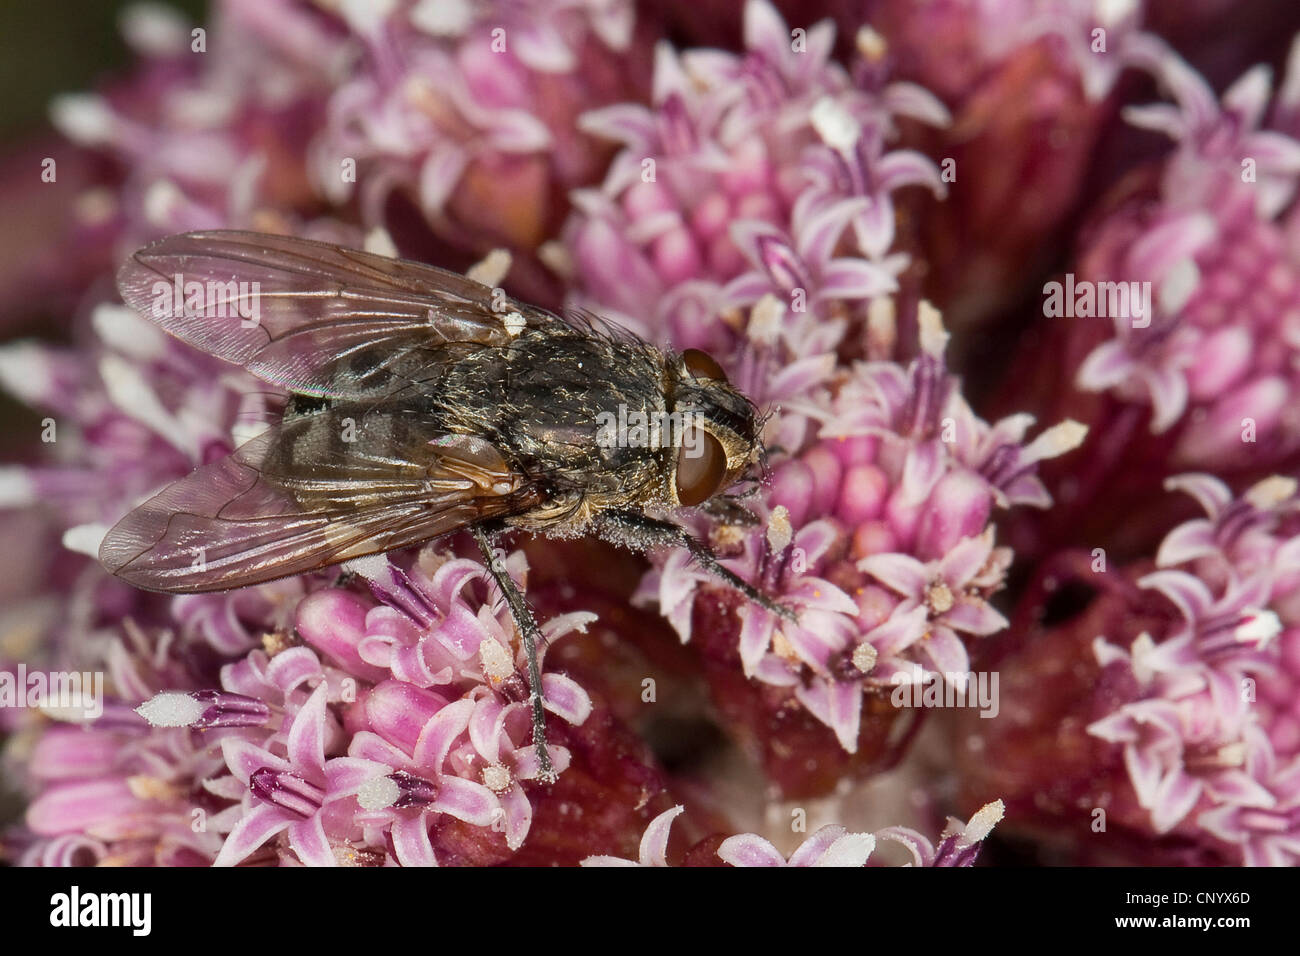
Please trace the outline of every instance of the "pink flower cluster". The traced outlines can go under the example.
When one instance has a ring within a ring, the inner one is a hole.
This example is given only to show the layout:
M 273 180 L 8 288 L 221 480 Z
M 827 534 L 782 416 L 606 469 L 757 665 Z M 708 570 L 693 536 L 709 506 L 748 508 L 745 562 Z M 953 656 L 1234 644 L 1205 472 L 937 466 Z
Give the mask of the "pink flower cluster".
M 1292 202 L 1300 172 L 1300 126 L 1295 125 L 1295 80 L 1284 83 L 1270 110 L 1270 73 L 1263 65 L 1248 71 L 1220 97 L 1163 42 L 1149 38 L 1131 44 L 1130 61 L 1150 71 L 1177 101 L 1130 108 L 1124 112 L 1130 123 L 1171 137 L 1176 150 L 1154 172 L 1151 184 L 1103 219 L 1080 256 L 1080 276 L 1092 281 L 1146 282 L 1152 306 L 1147 316 L 1113 315 L 1113 335 L 1090 351 L 1076 374 L 1080 388 L 1109 391 L 1122 401 L 1150 405 L 1150 432 L 1160 434 L 1177 428 L 1169 459 L 1175 467 L 1240 468 L 1244 441 L 1252 464 L 1267 466 L 1300 448 L 1300 423 L 1291 406 L 1300 329 L 1300 279 L 1294 267 Z M 1300 69 L 1300 47 L 1296 47 L 1291 69 Z
M 1193 495 L 1207 514 L 1178 526 L 1163 541 L 1156 558 L 1157 569 L 1137 580 L 1139 587 L 1155 590 L 1177 608 L 1180 618 L 1158 634 L 1143 632 L 1125 649 L 1098 637 L 1095 652 L 1102 669 L 1120 671 L 1133 686 L 1135 698 L 1090 725 L 1089 732 L 1123 748 L 1124 764 L 1139 806 L 1150 814 L 1150 826 L 1158 833 L 1185 832 L 1204 842 L 1224 844 L 1247 865 L 1294 865 L 1300 858 L 1300 726 L 1296 704 L 1300 656 L 1300 503 L 1294 478 L 1267 478 L 1236 499 L 1223 483 L 1208 475 L 1187 475 L 1170 482 L 1171 487 Z
M 109 648 L 108 661 L 119 704 L 91 727 L 58 727 L 37 741 L 28 772 L 44 787 L 28 811 L 27 824 L 36 839 L 23 856 L 27 862 L 236 863 L 249 859 L 284 859 L 312 865 L 395 861 L 403 865 L 436 865 L 439 857 L 465 860 L 464 833 L 446 836 L 441 821 L 449 818 L 482 832 L 481 843 L 499 843 L 498 855 L 519 849 L 529 832 L 533 808 L 522 786 L 539 774 L 509 616 L 501 602 L 483 602 L 488 574 L 476 563 L 428 549 L 408 572 L 378 558 L 359 566 L 374 596 L 326 586 L 292 602 L 291 622 L 219 668 L 219 688 L 208 688 L 201 674 L 187 673 L 199 636 L 146 635 L 135 627 Z M 583 690 L 561 674 L 549 673 L 543 689 L 547 710 L 576 726 L 588 719 L 592 704 Z M 549 641 L 584 625 L 593 615 L 570 614 L 552 618 L 543 629 Z M 558 771 L 569 765 L 569 751 L 553 744 L 550 753 Z M 506 559 L 512 573 L 521 574 L 522 554 Z M 146 655 L 150 668 L 140 668 L 136 655 Z M 283 833 L 279 851 L 270 840 Z
M 970 667 L 965 641 L 995 633 L 1007 622 L 988 600 L 1002 588 L 1012 556 L 1009 548 L 995 546 L 994 510 L 1020 504 L 1047 506 L 1051 500 L 1033 473 L 1038 460 L 1068 451 L 1083 438 L 1083 428 L 1067 421 L 1024 444 L 1031 416 L 1014 416 L 991 426 L 972 413 L 943 360 L 947 338 L 936 312 L 923 304 L 919 314 L 923 353 L 906 366 L 890 361 L 861 362 L 831 375 L 804 400 L 791 404 L 792 413 L 817 423 L 794 454 L 774 467 L 764 526 L 715 535 L 729 567 L 800 612 L 793 625 L 756 606 L 741 610 L 739 626 L 724 639 L 735 641 L 746 676 L 784 690 L 832 731 L 850 754 L 858 749 L 864 690 L 890 688 L 917 673 L 912 664 L 945 675 L 967 674 Z M 654 598 L 684 640 L 691 640 L 694 604 L 701 591 L 718 596 L 718 584 L 681 554 L 672 555 L 643 583 L 642 594 Z M 876 310 L 875 330 L 893 321 L 887 308 Z
M 205 27 L 147 5 L 122 20 L 139 63 L 130 75 L 52 103 L 69 178 L 66 284 L 80 299 L 60 341 L 0 344 L 0 386 L 38 411 L 45 439 L 0 473 L 0 542 L 34 558 L 33 590 L 0 615 L 0 676 L 22 667 L 102 671 L 108 695 L 95 719 L 53 708 L 0 708 L 4 770 L 26 797 L 25 816 L 0 830 L 0 854 L 23 865 L 712 865 L 755 866 L 972 865 L 994 829 L 1080 862 L 1300 863 L 1300 416 L 1300 284 L 1295 267 L 1300 138 L 1300 43 L 1276 89 L 1252 44 L 1272 27 L 1250 28 L 1223 94 L 1196 70 L 1221 64 L 1175 30 L 1166 0 L 947 0 L 874 3 L 869 24 L 837 2 L 813 3 L 788 22 L 768 0 L 684 10 L 620 0 L 387 0 L 381 3 L 220 0 Z M 499 559 L 535 609 L 545 637 L 542 688 L 555 781 L 541 777 L 521 638 L 492 577 L 459 537 L 237 592 L 176 597 L 142 593 L 105 574 L 93 558 L 107 527 L 162 486 L 254 438 L 284 402 L 244 372 L 187 348 L 112 299 L 107 278 L 122 256 L 159 235 L 218 227 L 300 235 L 467 270 L 543 306 L 596 312 L 668 349 L 703 348 L 763 414 L 764 473 L 732 498 L 675 514 L 731 571 L 795 614 L 790 620 L 742 598 L 679 549 L 629 557 L 598 541 L 513 540 Z M 929 716 L 928 755 L 913 747 L 925 709 L 896 703 L 898 689 L 991 675 L 1000 676 L 1004 707 Z M 1142 313 L 1052 315 L 1038 290 L 1065 265 L 1071 288 L 1135 286 Z M 842 815 L 810 831 L 776 822 L 816 801 Z M 1133 106 L 1133 90 L 1153 78 L 1172 103 Z M 1185 9 L 1194 24 L 1217 23 L 1214 2 Z

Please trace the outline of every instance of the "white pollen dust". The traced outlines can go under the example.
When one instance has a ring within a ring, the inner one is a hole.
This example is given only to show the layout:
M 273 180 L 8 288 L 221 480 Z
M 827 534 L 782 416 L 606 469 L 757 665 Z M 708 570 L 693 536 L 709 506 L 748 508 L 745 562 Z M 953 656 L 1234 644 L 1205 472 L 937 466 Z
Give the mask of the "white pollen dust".
M 793 538 L 793 530 L 787 507 L 778 505 L 773 510 L 770 516 L 766 533 L 767 542 L 774 553 L 778 553 L 784 550 L 791 542 Z
M 188 694 L 179 692 L 161 692 L 134 710 L 154 727 L 179 727 L 192 725 L 202 714 L 206 706 Z
M 484 768 L 482 775 L 484 785 L 494 792 L 500 793 L 510 788 L 511 782 L 511 774 L 505 767 L 498 765 L 491 765 Z
M 382 776 L 370 780 L 361 785 L 356 794 L 358 803 L 363 810 L 374 811 L 385 809 L 393 805 L 401 795 L 400 787 L 390 776 Z
M 514 669 L 512 658 L 508 650 L 495 640 L 488 639 L 481 642 L 479 648 L 479 654 L 485 675 L 498 684 L 512 673 Z

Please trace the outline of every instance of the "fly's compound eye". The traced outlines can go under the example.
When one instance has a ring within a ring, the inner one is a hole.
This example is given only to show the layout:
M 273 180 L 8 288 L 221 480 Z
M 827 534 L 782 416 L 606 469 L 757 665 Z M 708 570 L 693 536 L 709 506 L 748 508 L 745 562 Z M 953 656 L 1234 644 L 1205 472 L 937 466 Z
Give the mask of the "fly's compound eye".
M 707 500 L 717 492 L 726 474 L 727 458 L 726 453 L 718 439 L 703 429 L 693 426 L 684 431 L 682 445 L 677 458 L 675 483 L 678 500 L 683 506 L 695 506 Z
M 688 372 L 697 379 L 721 381 L 726 382 L 727 378 L 721 367 L 709 354 L 697 349 L 686 349 L 682 356 L 683 362 Z

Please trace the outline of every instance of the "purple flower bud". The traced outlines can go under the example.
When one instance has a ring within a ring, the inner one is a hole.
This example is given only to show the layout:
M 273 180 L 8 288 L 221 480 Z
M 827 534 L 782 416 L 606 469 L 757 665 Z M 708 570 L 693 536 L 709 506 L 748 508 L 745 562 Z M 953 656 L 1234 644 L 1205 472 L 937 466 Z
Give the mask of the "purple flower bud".
M 977 536 L 988 523 L 992 511 L 993 499 L 986 482 L 966 470 L 951 471 L 938 482 L 923 509 L 917 532 L 915 552 L 923 561 L 941 557 L 963 539 Z
M 240 695 L 220 691 L 210 690 L 193 692 L 191 696 L 199 702 L 207 705 L 196 721 L 190 725 L 200 729 L 226 727 L 248 727 L 265 725 L 270 716 L 270 710 L 265 702 Z
M 888 491 L 888 478 L 880 468 L 870 464 L 859 464 L 848 467 L 840 488 L 840 496 L 835 510 L 836 516 L 847 524 L 856 525 L 879 516 L 883 509 Z
M 381 680 L 385 674 L 382 670 L 367 663 L 360 656 L 358 645 L 366 635 L 366 615 L 374 605 L 347 591 L 331 589 L 308 595 L 297 607 L 295 619 L 298 632 L 307 643 L 321 651 L 351 673 L 372 680 Z
M 413 752 L 421 732 L 427 723 L 447 702 L 443 697 L 402 681 L 391 679 L 374 686 L 365 698 L 364 712 L 370 728 L 388 741 L 409 753 Z
M 427 806 L 438 799 L 439 789 L 436 783 L 402 770 L 397 770 L 387 778 L 395 783 L 399 792 L 391 806 L 400 809 Z
M 304 819 L 308 819 L 317 813 L 323 805 L 325 792 L 292 772 L 273 770 L 267 766 L 253 772 L 249 779 L 252 794 L 259 799 L 271 803 Z
M 811 285 L 810 279 L 794 251 L 788 246 L 771 237 L 763 237 L 758 240 L 758 252 L 764 266 L 779 289 L 789 292 L 797 288 L 807 290 Z
M 783 463 L 776 468 L 772 482 L 771 499 L 774 505 L 784 506 L 789 513 L 790 519 L 795 525 L 801 525 L 807 519 L 815 491 L 815 476 L 811 467 L 801 460 L 792 460 Z
M 875 462 L 879 453 L 880 441 L 878 437 L 869 435 L 856 435 L 836 442 L 828 446 L 840 459 L 843 465 L 850 466 Z
M 819 444 L 801 457 L 802 463 L 811 470 L 813 478 L 813 489 L 809 505 L 816 514 L 824 514 L 833 510 L 840 491 L 843 468 L 839 459 L 827 448 Z

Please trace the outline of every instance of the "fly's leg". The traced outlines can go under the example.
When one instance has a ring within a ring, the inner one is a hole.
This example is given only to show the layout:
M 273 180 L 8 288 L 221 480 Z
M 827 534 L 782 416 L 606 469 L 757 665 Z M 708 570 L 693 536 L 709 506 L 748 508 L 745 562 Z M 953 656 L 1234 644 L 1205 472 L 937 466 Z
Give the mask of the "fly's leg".
M 755 514 L 739 502 L 745 495 L 720 495 L 710 499 L 706 502 L 699 506 L 701 510 L 713 517 L 726 523 L 746 527 L 751 527 L 757 525 L 759 519 Z
M 546 746 L 545 719 L 542 696 L 542 684 L 537 649 L 542 636 L 527 602 L 506 570 L 500 566 L 494 554 L 488 534 L 480 527 L 476 526 L 471 529 L 479 546 L 487 567 L 505 598 L 513 619 L 521 635 L 527 656 L 533 733 L 540 768 L 539 779 L 544 783 L 553 783 L 557 778 L 552 766 Z
M 645 550 L 657 546 L 677 546 L 687 548 L 695 559 L 711 573 L 761 607 L 787 620 L 794 621 L 798 617 L 792 609 L 782 606 L 722 565 L 709 547 L 684 528 L 673 523 L 654 519 L 635 512 L 608 512 L 601 516 L 602 533 L 611 542 L 637 550 Z

